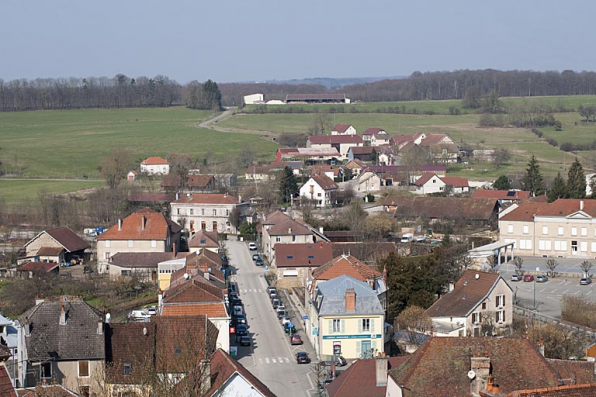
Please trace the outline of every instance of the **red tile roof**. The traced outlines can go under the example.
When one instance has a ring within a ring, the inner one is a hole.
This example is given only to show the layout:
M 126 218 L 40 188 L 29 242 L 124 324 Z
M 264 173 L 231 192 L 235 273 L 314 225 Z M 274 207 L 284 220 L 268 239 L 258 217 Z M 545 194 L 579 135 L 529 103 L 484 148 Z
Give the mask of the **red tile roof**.
M 508 213 L 499 218 L 500 221 L 520 221 L 533 222 L 534 218 L 534 215 L 538 213 L 542 209 L 549 205 L 548 203 L 538 202 L 525 202 L 519 204 L 518 207 L 512 210 Z
M 350 151 L 355 155 L 372 155 L 373 151 L 376 149 L 372 146 L 362 146 L 358 147 L 354 146 L 349 148 L 349 152 Z
M 480 189 L 476 189 L 473 197 L 478 198 L 492 198 L 502 200 L 525 200 L 529 199 L 531 195 L 531 191 L 506 190 L 496 190 Z
M 172 252 L 118 252 L 110 258 L 110 263 L 115 266 L 135 268 L 152 268 L 157 269 L 160 262 L 171 260 L 178 258 L 182 258 L 189 254 L 188 252 L 177 253 L 177 255 Z
M 163 303 L 216 303 L 223 302 L 224 298 L 222 289 L 216 287 L 202 276 L 187 280 L 180 283 L 171 285 L 163 294 Z
M 197 175 L 187 175 L 186 180 L 185 187 L 189 188 L 206 189 L 213 184 L 215 179 L 213 175 L 199 174 Z M 161 183 L 161 187 L 175 187 L 180 186 L 180 175 L 170 174 L 164 176 Z
M 37 253 L 37 255 L 42 256 L 57 256 L 61 254 L 64 250 L 64 248 L 62 247 L 40 247 L 40 248 Z
M 238 204 L 238 201 L 236 197 L 231 195 L 225 194 L 216 194 L 194 193 L 190 193 L 186 195 L 182 195 L 179 199 L 172 202 L 174 204 L 182 203 L 187 204 L 195 204 L 193 203 L 202 204 Z
M 332 382 L 326 388 L 329 397 L 385 397 L 386 393 L 386 386 L 376 386 L 376 363 L 374 358 L 369 359 L 361 359 L 357 360 L 343 372 Z M 387 366 L 389 370 L 403 363 L 409 357 L 404 356 L 400 357 L 387 357 Z
M 225 318 L 229 317 L 224 302 L 220 303 L 194 303 L 170 305 L 164 304 L 161 314 L 167 316 L 186 316 L 205 315 L 209 318 Z
M 327 263 L 319 267 L 313 271 L 313 277 L 318 280 L 329 280 L 342 275 L 347 275 L 361 281 L 373 280 L 382 276 L 382 273 L 366 264 L 360 260 L 350 255 L 342 255 L 337 257 L 336 257 Z
M 469 187 L 469 184 L 467 179 L 461 177 L 457 177 L 453 176 L 449 177 L 446 176 L 441 178 L 446 185 L 454 186 L 452 187 L 458 188 Z
M 30 271 L 35 272 L 37 271 L 49 273 L 59 267 L 59 263 L 37 262 L 29 262 L 19 268 L 18 267 L 18 271 Z
M 0 364 L 0 396 L 7 397 L 16 397 L 17 395 L 13 387 L 9 376 L 4 366 Z
M 567 379 L 566 383 L 570 383 L 569 380 L 573 379 L 572 383 L 579 384 L 585 384 L 595 381 L 594 372 L 595 367 L 593 362 L 573 360 L 568 360 L 552 359 L 546 358 L 549 363 L 557 372 L 562 379 Z
M 362 161 L 358 159 L 356 159 L 349 161 L 345 166 L 349 168 L 361 168 L 365 167 L 365 165 Z
M 60 244 L 69 252 L 74 252 L 90 248 L 89 244 L 68 227 L 61 227 L 45 231 L 49 235 Z
M 333 258 L 333 244 L 322 242 L 315 243 L 283 244 L 280 243 L 275 245 L 276 257 L 276 267 L 315 267 L 323 265 Z
M 281 219 L 270 227 L 267 233 L 271 236 L 294 235 L 309 235 L 313 234 L 309 228 L 303 224 L 286 216 L 286 219 Z
M 197 247 L 202 248 L 219 248 L 218 241 L 218 235 L 217 231 L 208 231 L 200 229 L 195 234 L 192 238 L 188 243 L 188 246 L 193 248 Z
M 455 285 L 453 291 L 449 292 L 445 294 L 429 308 L 425 311 L 429 317 L 466 317 L 479 305 L 485 300 L 501 278 L 499 274 L 470 270 L 466 270 Z M 513 304 L 511 302 L 506 304 Z M 506 286 L 507 284 L 503 281 Z
M 436 337 L 429 339 L 412 355 L 406 361 L 390 371 L 390 375 L 405 391 L 405 397 L 422 396 L 444 397 L 461 396 L 468 396 L 470 392 L 470 380 L 467 375 L 471 365 L 471 358 L 487 353 L 490 360 L 492 374 L 500 387 L 501 393 L 509 393 L 516 390 L 558 386 L 561 382 L 556 372 L 528 339 L 501 338 L 449 337 Z
M 352 126 L 349 124 L 337 124 L 333 127 L 332 131 L 335 131 L 339 133 L 344 133 Z
M 405 197 L 392 197 L 393 204 L 396 205 L 395 214 L 396 217 L 422 217 L 430 219 L 444 218 L 447 219 L 459 219 L 481 221 L 489 221 L 494 216 L 498 204 L 496 199 L 470 198 L 444 197 Z
M 160 157 L 149 157 L 141 162 L 142 165 L 166 165 L 170 163 L 167 160 Z
M 416 179 L 415 185 L 418 186 L 422 186 L 434 177 L 436 176 L 434 173 L 430 172 L 425 172 L 417 181 Z
M 311 144 L 357 144 L 363 142 L 361 135 L 311 135 L 308 139 Z
M 16 394 L 20 397 L 37 397 L 41 396 L 62 397 L 79 397 L 79 395 L 61 385 L 50 385 L 38 384 L 38 386 L 33 388 L 18 389 Z M 5 396 L 2 394 L 3 397 Z
M 384 129 L 376 127 L 371 127 L 373 128 L 368 128 L 368 129 L 364 131 L 363 135 L 375 135 L 385 131 Z
M 596 397 L 596 383 L 587 383 L 585 384 L 569 385 L 527 390 L 521 390 L 509 393 L 506 397 Z M 481 397 L 489 397 L 493 394 L 480 393 Z
M 323 174 L 324 175 L 314 175 L 310 177 L 324 190 L 334 190 L 338 189 L 338 185 L 331 179 L 327 176 Z
M 230 356 L 225 351 L 219 349 L 211 355 L 211 388 L 206 394 L 206 396 L 213 396 L 217 391 L 221 392 L 217 395 L 225 395 L 226 393 L 224 389 L 227 381 L 236 373 L 240 375 L 249 382 L 251 386 L 252 386 L 265 397 L 275 397 L 275 395 L 256 377 L 237 361 Z
M 97 240 L 166 240 L 168 235 L 168 229 L 173 233 L 177 233 L 181 230 L 180 226 L 168 219 L 163 215 L 147 208 L 143 208 L 122 220 L 122 226 L 120 231 L 117 223 L 99 236 Z
M 596 216 L 596 200 L 582 199 L 559 199 L 544 207 L 539 210 L 538 215 L 543 216 L 567 216 L 579 211 L 582 211 L 593 217 Z

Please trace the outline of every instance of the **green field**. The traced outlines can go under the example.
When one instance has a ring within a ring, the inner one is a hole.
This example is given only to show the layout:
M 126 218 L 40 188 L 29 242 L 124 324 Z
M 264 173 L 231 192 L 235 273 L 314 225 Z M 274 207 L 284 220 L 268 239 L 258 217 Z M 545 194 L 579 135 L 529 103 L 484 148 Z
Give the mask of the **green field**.
M 60 194 L 94 188 L 103 185 L 103 181 L 87 181 L 83 180 L 61 181 L 49 180 L 45 181 L 41 180 L 14 180 L 0 179 L 0 200 L 8 204 L 12 204 L 20 202 L 36 200 L 39 192 L 43 191 L 52 194 Z
M 213 112 L 192 110 L 183 107 L 135 109 L 102 109 L 0 113 L 0 160 L 8 170 L 20 169 L 27 178 L 73 178 L 86 176 L 91 179 L 99 178 L 98 167 L 114 148 L 130 148 L 135 161 L 150 156 L 165 156 L 170 153 L 188 153 L 200 161 L 206 159 L 223 161 L 233 159 L 238 151 L 244 146 L 254 147 L 258 156 L 268 156 L 275 151 L 276 143 L 262 140 L 259 136 L 220 132 L 198 128 L 200 122 L 213 116 Z

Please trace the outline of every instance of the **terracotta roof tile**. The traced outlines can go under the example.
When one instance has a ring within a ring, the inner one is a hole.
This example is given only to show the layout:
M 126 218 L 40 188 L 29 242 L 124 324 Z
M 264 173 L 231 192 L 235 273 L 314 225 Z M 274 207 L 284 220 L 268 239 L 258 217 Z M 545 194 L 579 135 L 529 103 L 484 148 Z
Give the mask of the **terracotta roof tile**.
M 169 303 L 216 303 L 223 302 L 224 298 L 222 290 L 208 283 L 206 279 L 196 278 L 173 286 L 165 291 L 164 290 L 163 299 L 164 304 Z M 204 279 L 207 282 L 203 282 Z
M 360 146 L 362 147 L 352 146 L 354 147 L 350 147 L 349 151 L 350 151 L 355 155 L 372 155 L 374 148 L 375 147 L 369 146 Z
M 425 172 L 420 178 L 416 180 L 415 185 L 418 186 L 422 186 L 434 177 L 436 176 L 434 173 L 430 172 Z
M 24 265 L 18 268 L 17 270 L 20 271 L 30 271 L 34 272 L 38 271 L 47 273 L 52 271 L 58 267 L 59 267 L 59 264 L 54 262 L 49 263 L 47 262 L 29 262 Z
M 371 127 L 373 128 L 368 128 L 368 129 L 364 131 L 363 135 L 376 135 L 382 132 L 385 132 L 385 130 L 381 128 L 375 127 Z
M 488 221 L 496 215 L 496 211 L 498 204 L 496 199 L 474 198 L 442 197 L 395 197 L 392 199 L 396 205 L 395 216 L 400 217 L 421 217 L 431 219 L 443 218 L 448 219 L 459 219 L 483 221 Z
M 356 144 L 363 142 L 361 135 L 311 135 L 308 139 L 311 144 L 351 144 L 349 143 Z
M 443 295 L 425 312 L 431 317 L 466 317 L 487 297 L 490 292 L 496 285 L 498 281 L 502 279 L 499 274 L 470 270 L 466 270 L 455 285 L 453 291 Z
M 594 371 L 595 367 L 593 362 L 570 360 L 565 360 L 551 359 L 547 358 L 547 360 L 559 375 L 561 379 L 566 379 L 567 384 L 571 383 L 569 380 L 576 384 L 584 384 L 594 382 Z
M 308 227 L 301 223 L 286 216 L 286 219 L 280 219 L 279 223 L 273 224 L 268 231 L 269 236 L 286 235 L 311 235 L 312 231 Z
M 534 215 L 538 213 L 540 209 L 545 207 L 549 204 L 547 203 L 524 202 L 519 204 L 518 207 L 512 210 L 508 213 L 499 218 L 500 221 L 521 221 L 532 222 L 534 219 Z
M 343 255 L 336 257 L 327 263 L 319 267 L 313 271 L 313 277 L 318 280 L 329 280 L 342 275 L 347 275 L 361 281 L 375 280 L 374 279 L 382 276 L 381 272 L 369 266 L 360 260 L 350 255 Z
M 224 303 L 207 303 L 206 304 L 196 303 L 190 304 L 164 305 L 161 314 L 167 316 L 186 316 L 205 315 L 209 318 L 225 318 L 229 317 Z
M 132 267 L 141 268 L 153 268 L 157 269 L 160 262 L 171 260 L 182 257 L 190 253 L 179 253 L 176 255 L 172 252 L 138 252 L 133 253 L 125 252 L 118 252 L 110 258 L 110 263 L 117 266 L 134 268 Z
M 496 190 L 480 189 L 476 189 L 473 197 L 478 198 L 493 198 L 501 200 L 525 200 L 529 199 L 531 195 L 530 191 L 504 190 Z
M 37 255 L 42 256 L 57 256 L 61 254 L 64 250 L 64 248 L 62 247 L 42 247 L 38 250 Z
M 596 383 L 585 383 L 587 384 L 569 385 L 565 385 L 561 386 L 517 391 L 507 394 L 507 397 L 596 397 Z M 490 395 L 481 392 L 482 397 Z
M 316 267 L 324 264 L 333 258 L 333 245 L 325 242 L 319 242 L 315 243 L 283 244 L 275 244 L 276 258 L 276 267 Z
M 344 133 L 353 125 L 347 124 L 337 124 L 333 127 L 332 131 L 335 131 L 339 133 Z
M 324 190 L 336 190 L 338 189 L 338 185 L 331 179 L 325 175 L 321 175 L 314 175 L 310 177 Z
M 231 204 L 238 204 L 238 201 L 236 197 L 231 195 L 225 194 L 218 194 L 194 193 L 190 193 L 186 195 L 182 195 L 179 199 L 172 202 L 172 204 L 177 204 L 181 203 L 186 204 Z
M 68 227 L 61 227 L 45 231 L 48 234 L 66 249 L 67 251 L 72 252 L 83 250 L 89 248 L 89 244 Z
M 148 157 L 148 158 L 142 161 L 141 164 L 144 165 L 160 165 L 169 164 L 169 162 L 167 160 L 160 157 Z
M 537 215 L 544 216 L 567 216 L 579 211 L 582 211 L 593 217 L 596 216 L 596 200 L 583 199 L 559 199 L 546 206 L 540 208 Z
M 16 397 L 17 395 L 13 387 L 9 376 L 4 366 L 0 364 L 0 396 L 7 397 Z
M 130 215 L 122 220 L 122 226 L 120 231 L 117 223 L 99 236 L 97 240 L 166 240 L 169 228 L 173 234 L 180 231 L 180 227 L 160 213 L 144 208 Z
M 194 189 L 208 189 L 214 183 L 215 179 L 213 175 L 198 174 L 196 175 L 187 175 L 186 179 L 185 188 Z M 171 188 L 180 186 L 180 175 L 170 174 L 164 176 L 161 183 L 161 186 Z
M 219 248 L 218 241 L 218 235 L 217 231 L 208 231 L 200 229 L 194 234 L 193 238 L 189 241 L 188 246 L 193 248 L 197 247 L 204 248 Z

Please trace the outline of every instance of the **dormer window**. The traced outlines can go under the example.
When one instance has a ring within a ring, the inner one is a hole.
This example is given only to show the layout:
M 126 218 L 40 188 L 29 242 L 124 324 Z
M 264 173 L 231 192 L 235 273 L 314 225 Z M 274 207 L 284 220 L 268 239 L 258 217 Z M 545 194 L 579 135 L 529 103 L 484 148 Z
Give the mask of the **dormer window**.
M 123 374 L 126 375 L 131 375 L 132 371 L 132 364 L 130 363 L 124 363 L 123 366 Z

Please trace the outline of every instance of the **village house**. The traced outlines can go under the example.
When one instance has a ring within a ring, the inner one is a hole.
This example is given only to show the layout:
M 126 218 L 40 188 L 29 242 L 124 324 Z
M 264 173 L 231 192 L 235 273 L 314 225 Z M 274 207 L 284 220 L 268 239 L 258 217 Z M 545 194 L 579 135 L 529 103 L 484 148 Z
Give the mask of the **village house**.
M 559 199 L 552 203 L 538 202 L 527 202 L 515 204 L 508 208 L 509 212 L 499 218 L 500 242 L 514 243 L 515 250 L 521 255 L 544 257 L 563 257 L 592 258 L 596 257 L 596 204 L 593 200 L 573 199 Z
M 384 353 L 384 311 L 378 299 L 377 293 L 371 289 L 367 283 L 355 279 L 347 275 L 343 275 L 322 283 L 316 287 L 314 298 L 309 309 L 309 323 L 306 328 L 311 330 L 308 334 L 315 352 L 324 360 L 330 360 L 337 354 L 349 359 L 372 357 L 376 353 Z
M 344 167 L 351 170 L 353 175 L 353 176 L 358 177 L 360 174 L 362 170 L 366 165 L 360 160 L 356 159 L 352 160 L 350 160 L 346 163 Z
M 373 127 L 365 130 L 362 136 L 363 141 L 368 145 L 373 146 L 377 146 L 389 144 L 390 140 L 390 137 L 385 130 L 381 128 Z
M 492 227 L 496 225 L 499 206 L 497 200 L 491 199 L 447 197 L 422 197 L 406 197 L 392 198 L 391 206 L 385 201 L 385 206 L 389 211 L 393 211 L 394 216 L 405 221 L 418 221 L 422 220 L 431 224 L 438 222 L 456 222 L 467 225 L 471 224 L 481 226 Z
M 335 204 L 335 196 L 338 190 L 338 185 L 330 178 L 324 175 L 313 175 L 300 189 L 300 197 L 313 202 L 316 207 L 324 208 L 325 207 L 330 207 Z
M 422 175 L 414 184 L 417 188 L 416 193 L 421 194 L 426 194 L 443 193 L 451 195 L 460 194 L 469 192 L 469 185 L 467 179 L 459 177 L 441 177 L 429 172 Z
M 220 255 L 207 249 L 201 249 L 197 251 L 188 253 L 180 253 L 177 258 L 168 260 L 158 263 L 158 273 L 159 289 L 165 290 L 174 282 L 184 275 L 184 270 L 190 266 L 196 268 L 198 273 L 201 269 L 209 271 L 209 279 L 224 282 L 226 281 L 222 272 L 222 261 Z
M 79 298 L 64 297 L 55 301 L 39 299 L 34 306 L 19 317 L 18 337 L 19 341 L 18 356 L 18 384 L 24 387 L 33 387 L 43 383 L 61 385 L 82 395 L 99 392 L 96 375 L 103 370 L 105 358 L 104 325 L 101 315 L 98 310 L 90 306 Z
M 433 327 L 432 333 L 436 336 L 491 336 L 511 326 L 513 318 L 513 292 L 511 288 L 499 274 L 470 270 L 465 271 L 457 282 L 449 292 L 445 294 L 425 312 L 431 318 Z M 428 334 L 432 330 L 425 330 Z
M 389 372 L 385 397 L 442 396 L 461 395 L 481 397 L 524 396 L 561 396 L 592 395 L 596 389 L 593 384 L 594 374 L 594 364 L 575 360 L 553 360 L 544 357 L 528 338 L 513 338 L 455 337 L 453 338 L 430 338 L 413 354 L 406 357 L 405 361 L 394 366 Z M 580 394 L 585 390 L 588 394 Z M 565 390 L 571 390 L 567 395 Z
M 329 179 L 334 180 L 342 177 L 343 173 L 341 168 L 334 168 L 329 165 L 313 165 L 311 172 L 311 176 L 320 175 L 326 175 Z
M 160 157 L 150 157 L 140 162 L 140 169 L 141 173 L 144 173 L 150 175 L 168 175 L 170 168 L 169 163 L 167 160 Z
M 68 227 L 60 227 L 58 228 L 42 231 L 24 245 L 20 252 L 25 254 L 18 257 L 18 264 L 32 261 L 62 263 L 78 263 L 89 256 L 86 252 L 91 246 Z
M 333 249 L 331 243 L 323 242 L 311 243 L 284 244 L 280 243 L 275 246 L 276 255 L 275 260 L 272 265 L 275 269 L 278 280 L 290 280 L 295 287 L 304 287 L 307 281 L 310 277 L 309 275 L 312 270 L 330 261 L 333 257 Z
M 188 243 L 188 247 L 190 252 L 196 252 L 202 249 L 205 249 L 217 253 L 219 252 L 218 233 L 215 231 L 209 231 L 201 229 L 196 231 L 193 237 Z
M 178 195 L 176 200 L 171 203 L 171 217 L 173 221 L 179 224 L 192 235 L 198 230 L 214 231 L 221 234 L 237 234 L 236 228 L 232 226 L 229 217 L 233 210 L 238 206 L 239 202 L 236 197 L 226 194 L 199 194 L 189 193 L 185 195 Z
M 332 128 L 331 133 L 331 135 L 356 135 L 357 133 L 356 129 L 351 125 L 349 124 L 337 124 Z
M 371 146 L 362 146 L 358 147 L 354 146 L 349 148 L 346 159 L 350 162 L 356 160 L 362 162 L 373 162 L 375 159 L 375 148 Z
M 162 180 L 161 185 L 166 191 L 174 193 L 175 192 L 188 192 L 209 193 L 215 190 L 216 186 L 216 179 L 214 175 L 192 174 L 187 175 L 183 184 L 180 175 L 171 174 L 173 175 L 164 176 Z
M 144 282 L 157 281 L 158 269 L 158 265 L 160 262 L 182 258 L 189 254 L 188 252 L 119 252 L 110 257 L 109 262 L 109 273 L 111 277 L 125 277 L 136 276 L 139 280 Z
M 127 175 L 127 181 L 135 181 L 138 175 L 137 171 L 133 170 L 131 170 Z
M 342 159 L 346 159 L 348 155 L 348 150 L 352 147 L 358 147 L 364 145 L 362 137 L 358 135 L 312 135 L 308 137 L 306 145 L 307 148 L 335 148 L 340 154 Z
M 55 262 L 29 262 L 17 268 L 17 273 L 23 278 L 32 278 L 37 275 L 46 274 L 46 275 L 50 274 L 59 275 L 60 264 Z
M 181 227 L 167 218 L 162 214 L 148 208 L 144 208 L 123 219 L 119 219 L 117 224 L 108 229 L 97 238 L 98 273 L 109 273 L 109 261 L 112 256 L 121 252 L 169 252 L 176 251 L 175 247 L 180 247 Z
M 412 136 L 404 135 L 397 135 L 392 137 L 389 143 L 398 152 L 404 153 L 406 151 L 418 148 L 425 149 L 430 156 L 437 162 L 441 164 L 457 163 L 459 155 L 459 147 L 447 134 L 432 134 L 418 133 Z
M 276 152 L 276 162 L 289 161 L 295 160 L 300 161 L 306 164 L 323 164 L 321 163 L 334 164 L 341 160 L 341 155 L 335 147 L 313 147 L 309 148 L 279 148 Z

